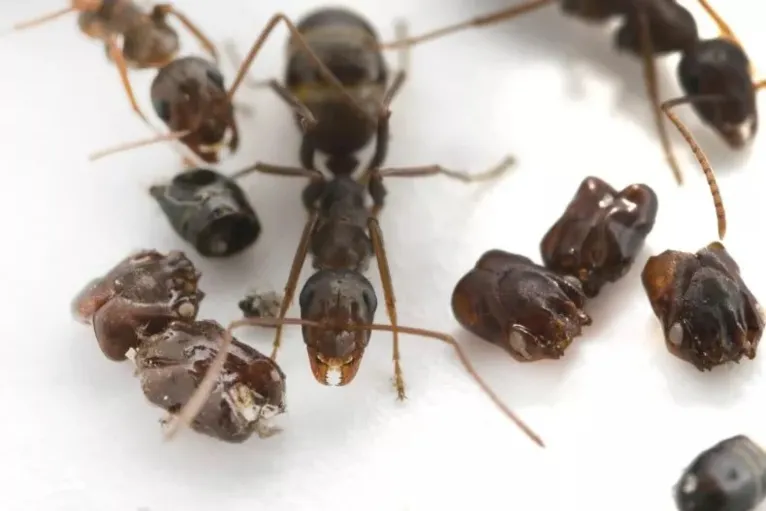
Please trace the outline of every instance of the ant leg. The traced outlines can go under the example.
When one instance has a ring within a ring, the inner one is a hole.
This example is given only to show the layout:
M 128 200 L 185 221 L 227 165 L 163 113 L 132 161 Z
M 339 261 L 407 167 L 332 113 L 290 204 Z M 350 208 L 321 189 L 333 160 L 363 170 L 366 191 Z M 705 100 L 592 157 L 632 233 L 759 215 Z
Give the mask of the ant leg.
M 317 120 L 309 108 L 304 104 L 283 85 L 279 83 L 276 79 L 270 79 L 265 81 L 265 85 L 270 88 L 289 106 L 293 109 L 300 118 L 301 126 L 304 132 L 311 130 L 317 125 Z
M 159 4 L 154 7 L 152 17 L 163 17 L 169 15 L 173 16 L 192 34 L 211 56 L 217 65 L 219 62 L 219 56 L 215 47 L 211 41 L 201 30 L 198 26 L 189 19 L 186 15 L 178 11 L 173 5 L 167 4 Z
M 321 172 L 317 170 L 298 167 L 283 166 L 257 162 L 255 164 L 231 174 L 229 178 L 238 179 L 254 172 L 291 177 L 302 177 L 309 178 L 313 180 L 323 180 L 324 178 Z
M 649 21 L 646 9 L 640 5 L 636 10 L 638 19 L 642 64 L 645 88 L 652 108 L 655 124 L 661 143 L 663 152 L 676 180 L 679 186 L 683 184 L 683 177 L 677 160 L 674 155 L 669 136 L 660 107 L 661 100 L 656 72 L 656 65 L 655 61 Z
M 166 141 L 176 141 L 191 133 L 188 129 L 180 132 L 172 132 L 164 134 L 159 134 L 150 138 L 131 142 L 123 144 L 92 153 L 89 157 L 89 161 L 94 161 L 117 153 Z M 194 163 L 187 157 L 183 155 L 185 163 Z M 154 129 L 155 133 L 158 130 Z
M 510 169 L 515 163 L 515 159 L 511 156 L 506 156 L 503 160 L 489 169 L 479 173 L 474 174 L 461 171 L 456 171 L 444 168 L 438 165 L 392 168 L 373 170 L 372 172 L 382 177 L 418 177 L 435 175 L 439 174 L 468 183 L 490 180 L 498 177 Z
M 528 0 L 524 3 L 508 8 L 451 25 L 439 28 L 423 34 L 403 39 L 388 43 L 380 44 L 377 48 L 384 49 L 395 49 L 412 46 L 470 28 L 489 25 L 516 17 L 538 9 L 554 2 L 556 0 Z
M 77 3 L 74 1 L 72 6 L 60 9 L 40 16 L 30 20 L 14 24 L 11 29 L 13 31 L 19 31 L 34 27 L 54 20 L 67 14 L 78 11 Z
M 759 90 L 763 88 L 766 88 L 766 80 L 762 80 L 753 84 L 754 90 L 758 91 Z
M 731 28 L 708 2 L 708 0 L 697 0 L 700 5 L 706 13 L 715 23 L 719 31 L 720 36 L 742 48 L 743 47 Z
M 123 87 L 127 95 L 132 108 L 137 115 L 142 119 L 144 123 L 152 129 L 156 134 L 159 131 L 151 124 L 138 105 L 129 78 L 127 65 L 122 52 L 117 45 L 115 37 L 111 36 L 106 42 L 109 49 L 110 56 L 115 63 L 118 69 Z
M 228 40 L 223 44 L 224 50 L 227 55 L 227 58 L 236 64 L 242 62 L 243 58 L 239 51 L 235 41 Z M 258 89 L 268 87 L 270 80 L 256 80 L 249 76 L 249 74 L 245 74 L 242 84 L 247 87 L 253 89 Z
M 439 340 L 452 346 L 456 353 L 462 365 L 473 379 L 500 410 L 515 424 L 533 441 L 541 447 L 545 447 L 541 438 L 523 421 L 511 410 L 509 409 L 485 381 L 481 378 L 468 357 L 454 338 L 447 334 L 430 330 L 401 326 L 394 326 L 375 324 L 370 325 L 361 325 L 357 328 L 373 331 L 383 331 L 392 332 L 397 329 L 401 333 Z
M 268 22 L 257 38 L 239 69 L 235 80 L 227 94 L 230 100 L 242 82 L 252 63 L 273 30 L 280 21 L 284 22 L 295 41 L 311 59 L 317 67 L 319 74 L 335 88 L 340 92 L 346 101 L 366 117 L 370 123 L 376 123 L 377 119 L 369 116 L 333 73 L 326 66 L 311 48 L 301 33 L 288 17 L 282 13 L 277 13 Z
M 668 118 L 675 126 L 686 141 L 700 165 L 704 173 L 712 196 L 717 218 L 718 234 L 720 240 L 723 240 L 726 232 L 726 219 L 725 210 L 719 188 L 712 168 L 708 159 L 688 129 L 671 109 L 680 105 L 698 102 L 711 101 L 720 101 L 722 97 L 715 95 L 710 96 L 702 96 L 682 97 L 666 101 L 661 104 L 661 109 Z
M 393 342 L 394 383 L 397 393 L 397 397 L 400 401 L 406 399 L 405 386 L 400 363 L 400 356 L 399 339 L 397 327 L 398 322 L 395 303 L 395 298 L 389 264 L 388 262 L 381 229 L 377 220 L 374 216 L 368 219 L 368 228 L 376 258 L 384 294 L 385 303 L 390 322 L 392 326 Z
M 318 210 L 314 210 L 311 214 L 306 223 L 299 242 L 291 267 L 287 283 L 284 290 L 284 298 L 280 306 L 279 314 L 276 320 L 283 320 L 293 300 L 300 274 L 307 256 L 312 234 L 316 226 L 319 217 Z M 281 345 L 282 330 L 285 323 L 282 322 L 277 324 L 272 352 L 270 358 L 274 361 Z

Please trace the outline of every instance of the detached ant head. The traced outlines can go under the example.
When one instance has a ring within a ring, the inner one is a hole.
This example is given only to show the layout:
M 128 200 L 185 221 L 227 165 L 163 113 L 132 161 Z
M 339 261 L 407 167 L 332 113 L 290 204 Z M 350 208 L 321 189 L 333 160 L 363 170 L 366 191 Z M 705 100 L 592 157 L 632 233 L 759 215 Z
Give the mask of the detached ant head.
M 356 375 L 366 348 L 370 339 L 370 330 L 350 329 L 349 326 L 359 326 L 372 324 L 377 306 L 377 298 L 370 282 L 359 272 L 340 270 L 321 270 L 308 279 L 299 297 L 302 318 L 321 324 L 321 327 L 303 326 L 303 334 L 313 375 L 319 383 L 331 386 L 342 386 L 351 382 Z
M 157 115 L 173 132 L 189 132 L 180 140 L 206 162 L 214 163 L 219 161 L 219 151 L 227 143 L 223 140 L 230 128 L 234 129 L 235 121 L 233 107 L 227 95 L 223 77 L 215 66 L 205 59 L 197 57 L 185 57 L 172 62 L 160 70 L 152 83 L 151 90 L 152 104 Z M 238 141 L 233 138 L 228 142 L 231 150 L 235 149 Z
M 123 360 L 128 350 L 134 349 L 142 343 L 146 336 L 162 331 L 171 322 L 177 320 L 192 321 L 196 316 L 204 294 L 198 287 L 198 281 L 201 275 L 183 252 L 173 251 L 165 255 L 153 250 L 143 250 L 122 260 L 104 276 L 93 280 L 80 291 L 72 302 L 72 310 L 75 318 L 84 323 L 93 324 L 97 340 L 107 358 L 118 361 Z
M 233 179 L 211 170 L 198 168 L 184 171 L 174 177 L 170 184 L 154 186 L 149 191 L 157 201 L 176 232 L 185 240 L 193 245 L 200 254 L 207 257 L 227 257 L 240 252 L 255 243 L 261 232 L 261 224 L 242 189 Z

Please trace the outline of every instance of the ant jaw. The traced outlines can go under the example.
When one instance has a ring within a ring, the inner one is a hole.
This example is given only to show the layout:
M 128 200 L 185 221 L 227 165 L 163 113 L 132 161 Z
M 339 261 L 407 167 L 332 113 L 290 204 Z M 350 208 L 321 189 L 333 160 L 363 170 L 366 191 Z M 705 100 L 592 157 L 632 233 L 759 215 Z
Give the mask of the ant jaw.
M 721 136 L 728 145 L 733 149 L 741 149 L 753 140 L 757 132 L 757 118 L 752 114 L 741 123 L 737 124 L 725 124 L 721 125 L 718 131 Z
M 315 349 L 308 347 L 308 353 L 312 372 L 316 380 L 320 383 L 327 386 L 343 386 L 353 381 L 359 369 L 363 353 L 363 350 L 356 350 L 350 355 L 346 357 L 326 357 L 320 353 Z

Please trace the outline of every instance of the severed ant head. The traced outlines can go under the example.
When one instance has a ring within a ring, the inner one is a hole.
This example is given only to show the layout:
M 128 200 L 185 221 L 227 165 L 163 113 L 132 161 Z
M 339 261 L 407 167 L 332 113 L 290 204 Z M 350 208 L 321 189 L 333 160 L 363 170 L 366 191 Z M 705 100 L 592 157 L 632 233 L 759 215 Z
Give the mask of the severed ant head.
M 325 385 L 334 386 L 342 386 L 351 382 L 356 375 L 370 338 L 370 330 L 345 328 L 349 326 L 356 326 L 372 324 L 377 306 L 377 299 L 371 283 L 359 273 L 346 270 L 321 270 L 313 275 L 306 283 L 300 295 L 299 301 L 302 319 L 315 321 L 322 326 L 302 326 L 303 336 L 306 344 L 312 372 L 317 381 Z

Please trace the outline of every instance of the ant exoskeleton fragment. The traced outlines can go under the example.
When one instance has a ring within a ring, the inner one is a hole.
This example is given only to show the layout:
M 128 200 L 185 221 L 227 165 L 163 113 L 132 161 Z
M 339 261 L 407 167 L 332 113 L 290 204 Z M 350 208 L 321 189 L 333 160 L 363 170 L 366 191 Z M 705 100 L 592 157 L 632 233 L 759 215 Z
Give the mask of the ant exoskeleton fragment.
M 453 291 L 451 303 L 454 316 L 463 327 L 480 338 L 504 349 L 516 360 L 522 362 L 532 362 L 544 359 L 559 359 L 575 338 L 581 334 L 582 327 L 591 325 L 592 319 L 582 310 L 587 300 L 579 281 L 575 277 L 559 275 L 523 256 L 499 250 L 490 250 L 482 255 L 472 269 L 458 281 Z
M 165 134 L 116 146 L 91 155 L 91 160 L 162 141 L 179 140 L 207 164 L 220 162 L 220 151 L 225 145 L 233 153 L 239 146 L 239 134 L 234 116 L 233 97 L 266 40 L 280 21 L 284 22 L 291 32 L 293 44 L 306 54 L 307 61 L 323 80 L 325 90 L 332 89 L 337 91 L 336 97 L 341 101 L 345 101 L 362 114 L 363 110 L 317 55 L 290 20 L 281 13 L 271 18 L 257 38 L 247 56 L 241 64 L 232 86 L 226 91 L 223 77 L 215 64 L 202 58 L 193 56 L 176 59 L 160 69 L 155 77 L 151 87 L 152 104 L 156 114 L 171 131 Z M 294 111 L 304 129 L 310 129 L 317 121 L 309 108 L 289 90 L 273 80 L 270 85 Z M 121 67 L 121 75 L 128 94 L 132 98 L 132 89 L 125 68 Z M 148 124 L 145 116 L 132 99 L 133 109 Z M 374 126 L 375 119 L 371 116 L 359 115 Z
M 175 176 L 169 184 L 151 186 L 150 193 L 157 201 L 176 232 L 186 241 L 193 245 L 200 255 L 207 257 L 227 257 L 238 253 L 253 244 L 261 233 L 261 223 L 240 186 L 232 179 L 210 169 L 196 168 L 184 171 Z
M 715 241 L 694 253 L 670 250 L 649 258 L 642 272 L 642 283 L 653 310 L 662 326 L 667 348 L 670 353 L 704 371 L 728 362 L 738 362 L 744 356 L 753 359 L 764 328 L 764 318 L 761 308 L 741 277 L 739 267 L 721 242 Z M 690 145 L 704 171 L 713 197 L 718 220 L 719 240 L 724 238 L 726 228 L 725 211 L 713 171 L 706 157 L 686 128 L 675 115 L 666 110 L 669 117 Z
M 229 442 L 242 442 L 254 432 L 261 436 L 267 436 L 275 431 L 268 426 L 269 419 L 285 410 L 285 376 L 276 363 L 256 350 L 233 339 L 222 342 L 227 333 L 217 322 L 195 320 L 204 293 L 198 287 L 199 273 L 183 252 L 173 251 L 165 255 L 153 250 L 142 250 L 122 260 L 105 275 L 90 282 L 74 299 L 72 305 L 74 315 L 79 321 L 93 325 L 96 339 L 107 358 L 116 361 L 124 361 L 131 350 L 145 396 L 154 404 L 174 414 L 188 401 L 219 351 L 223 349 L 223 370 L 214 384 L 216 392 L 210 395 L 192 425 L 195 430 Z
M 274 291 L 258 292 L 253 291 L 248 293 L 243 299 L 239 301 L 238 306 L 245 318 L 273 318 L 278 317 L 279 311 L 284 298 Z
M 676 508 L 680 511 L 754 511 L 766 497 L 766 452 L 758 445 L 745 435 L 737 435 L 715 444 L 698 455 L 684 471 L 678 482 L 673 489 Z
M 573 276 L 580 281 L 585 295 L 589 298 L 595 297 L 606 283 L 615 282 L 627 273 L 644 244 L 646 238 L 653 228 L 658 211 L 658 199 L 656 194 L 649 186 L 642 184 L 633 184 L 619 191 L 597 177 L 586 177 L 562 215 L 554 224 L 542 239 L 540 248 L 544 265 L 558 274 Z
M 88 36 L 104 43 L 107 57 L 119 66 L 138 69 L 161 68 L 176 58 L 180 48 L 178 33 L 167 23 L 168 15 L 175 17 L 201 44 L 217 63 L 218 58 L 217 51 L 208 37 L 186 16 L 169 3 L 155 5 L 150 12 L 146 12 L 133 0 L 70 0 L 70 6 L 34 19 L 14 25 L 13 30 L 21 30 L 42 24 L 73 12 L 78 12 L 78 24 L 81 31 Z M 122 37 L 122 48 L 117 47 L 117 37 Z
M 758 118 L 755 92 L 766 86 L 766 80 L 758 81 L 753 80 L 752 66 L 743 48 L 730 28 L 705 0 L 697 0 L 718 26 L 720 35 L 712 39 L 700 39 L 695 20 L 685 8 L 673 0 L 527 0 L 522 4 L 422 34 L 381 45 L 382 49 L 409 47 L 468 28 L 483 26 L 510 19 L 557 2 L 565 13 L 599 23 L 613 17 L 621 18 L 622 24 L 615 36 L 615 47 L 640 57 L 643 62 L 645 86 L 654 111 L 655 122 L 664 152 L 678 183 L 682 184 L 682 175 L 672 150 L 668 134 L 660 112 L 682 104 L 691 104 L 702 121 L 713 128 L 729 146 L 735 149 L 741 148 L 756 135 Z M 685 93 L 683 97 L 661 102 L 658 88 L 654 58 L 679 51 L 682 57 L 677 68 L 678 79 Z

